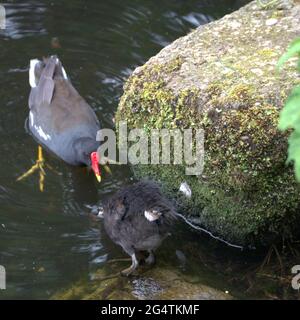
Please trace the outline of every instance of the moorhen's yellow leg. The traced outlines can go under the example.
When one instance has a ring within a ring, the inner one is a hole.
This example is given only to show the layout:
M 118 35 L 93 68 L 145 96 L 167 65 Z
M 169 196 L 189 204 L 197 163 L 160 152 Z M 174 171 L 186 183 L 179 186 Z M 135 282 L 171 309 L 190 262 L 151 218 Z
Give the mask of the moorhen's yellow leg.
M 36 171 L 39 170 L 39 188 L 42 193 L 44 190 L 44 184 L 45 176 L 46 174 L 44 169 L 45 161 L 43 157 L 42 151 L 42 147 L 40 146 L 38 146 L 38 159 L 37 159 L 35 164 L 26 172 L 24 174 L 17 178 L 17 181 L 23 180 L 32 174 Z

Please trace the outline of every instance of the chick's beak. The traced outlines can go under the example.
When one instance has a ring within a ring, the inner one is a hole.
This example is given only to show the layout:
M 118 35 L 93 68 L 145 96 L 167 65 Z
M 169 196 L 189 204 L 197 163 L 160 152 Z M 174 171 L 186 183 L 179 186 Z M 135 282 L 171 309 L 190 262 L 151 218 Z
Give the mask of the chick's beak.
M 99 183 L 101 182 L 101 174 L 99 164 L 99 158 L 97 152 L 92 152 L 91 155 L 91 166 L 93 171 L 94 171 L 96 178 Z

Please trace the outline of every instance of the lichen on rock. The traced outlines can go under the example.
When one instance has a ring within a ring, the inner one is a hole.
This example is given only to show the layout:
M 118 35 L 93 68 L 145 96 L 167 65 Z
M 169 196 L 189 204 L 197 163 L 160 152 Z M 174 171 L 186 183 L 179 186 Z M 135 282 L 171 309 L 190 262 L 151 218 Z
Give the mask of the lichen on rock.
M 133 166 L 137 177 L 149 177 L 162 183 L 167 193 L 176 200 L 187 215 L 197 216 L 201 224 L 225 238 L 242 244 L 267 243 L 281 237 L 289 237 L 296 234 L 299 217 L 299 187 L 295 181 L 291 167 L 286 167 L 287 141 L 287 134 L 280 133 L 277 128 L 279 113 L 293 86 L 300 83 L 300 79 L 295 67 L 295 61 L 290 60 L 279 74 L 276 66 L 279 58 L 293 39 L 300 35 L 300 2 L 289 0 L 283 6 L 280 0 L 270 7 L 261 8 L 255 0 L 239 10 L 216 21 L 200 27 L 169 45 L 144 65 L 136 69 L 126 83 L 116 116 L 117 121 L 126 120 L 129 128 L 143 128 L 148 133 L 151 129 L 170 128 L 203 128 L 205 133 L 205 162 L 204 171 L 201 176 L 185 176 L 183 166 L 151 165 Z M 178 190 L 182 181 L 187 181 L 192 191 L 192 198 L 183 197 Z

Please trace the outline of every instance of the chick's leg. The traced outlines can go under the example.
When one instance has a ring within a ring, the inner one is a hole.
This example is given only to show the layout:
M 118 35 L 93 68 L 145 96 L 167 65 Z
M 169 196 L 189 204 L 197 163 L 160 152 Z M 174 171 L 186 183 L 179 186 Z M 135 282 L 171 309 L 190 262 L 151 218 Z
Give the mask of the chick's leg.
M 128 268 L 121 271 L 121 275 L 126 276 L 128 276 L 134 272 L 137 267 L 138 267 L 139 263 L 136 257 L 135 253 L 134 252 L 131 256 L 132 262 L 131 266 Z

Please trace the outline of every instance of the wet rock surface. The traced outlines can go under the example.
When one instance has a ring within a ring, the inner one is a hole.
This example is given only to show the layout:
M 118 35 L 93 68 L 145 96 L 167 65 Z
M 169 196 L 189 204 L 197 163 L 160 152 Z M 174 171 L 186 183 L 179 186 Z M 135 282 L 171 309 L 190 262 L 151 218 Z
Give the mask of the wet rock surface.
M 216 300 L 232 299 L 232 296 L 229 294 L 200 283 L 191 277 L 183 277 L 178 271 L 167 268 L 157 268 L 147 270 L 145 266 L 136 276 L 125 278 L 117 274 L 110 278 L 111 275 L 106 273 L 106 271 L 102 269 L 94 274 L 94 280 L 90 281 L 80 281 L 76 283 L 70 288 L 55 294 L 51 299 L 63 299 L 112 300 L 116 299 L 127 300 L 155 300 L 168 299 L 175 300 L 180 299 L 187 300 L 194 299 L 199 300 L 218 299 Z M 118 268 L 114 265 L 113 269 Z

